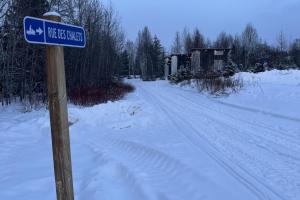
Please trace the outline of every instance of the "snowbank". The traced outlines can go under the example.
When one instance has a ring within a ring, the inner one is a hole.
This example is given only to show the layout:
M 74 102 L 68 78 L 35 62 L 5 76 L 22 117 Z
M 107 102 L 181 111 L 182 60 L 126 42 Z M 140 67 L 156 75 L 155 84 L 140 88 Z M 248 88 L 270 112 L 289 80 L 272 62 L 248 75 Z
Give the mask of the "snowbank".
M 226 98 L 221 99 L 220 101 L 239 106 L 256 110 L 259 112 L 266 112 L 273 113 L 279 115 L 288 116 L 292 118 L 296 118 L 300 119 L 299 112 L 300 114 L 300 106 L 299 102 L 300 96 L 300 70 L 284 70 L 282 71 L 276 70 L 255 74 L 251 73 L 240 73 L 235 76 L 237 77 L 241 77 L 244 81 L 245 86 L 243 90 L 236 94 L 233 94 Z
M 300 86 L 300 70 L 271 70 L 273 71 L 268 71 L 261 73 L 256 74 L 250 73 L 239 73 L 235 76 L 239 76 L 243 77 L 244 80 L 250 82 L 248 83 L 255 82 L 268 83 L 288 85 Z

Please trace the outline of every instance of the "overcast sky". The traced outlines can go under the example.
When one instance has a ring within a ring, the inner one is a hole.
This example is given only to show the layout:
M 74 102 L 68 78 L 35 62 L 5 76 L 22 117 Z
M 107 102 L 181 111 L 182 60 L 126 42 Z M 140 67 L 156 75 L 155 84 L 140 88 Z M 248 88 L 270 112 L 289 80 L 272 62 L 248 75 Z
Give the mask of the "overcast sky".
M 247 23 L 251 22 L 257 29 L 259 34 L 262 39 L 274 44 L 281 29 L 285 32 L 289 40 L 296 38 L 300 38 L 300 0 L 110 0 L 118 12 L 122 22 L 125 31 L 128 38 L 135 41 L 138 31 L 147 25 L 153 34 L 157 34 L 164 46 L 169 47 L 173 40 L 176 31 L 181 31 L 186 27 L 192 31 L 197 27 L 208 37 L 213 40 L 216 38 L 219 32 L 224 31 L 234 34 L 241 33 Z

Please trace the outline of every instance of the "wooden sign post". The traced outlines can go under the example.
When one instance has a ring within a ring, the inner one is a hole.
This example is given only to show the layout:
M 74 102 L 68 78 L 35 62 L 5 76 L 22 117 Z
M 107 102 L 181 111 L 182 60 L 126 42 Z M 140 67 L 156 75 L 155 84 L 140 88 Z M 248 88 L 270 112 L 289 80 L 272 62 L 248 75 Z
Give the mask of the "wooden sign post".
M 49 106 L 51 126 L 53 154 L 56 186 L 57 200 L 74 200 L 73 185 L 72 175 L 71 156 L 70 150 L 69 127 L 68 123 L 67 100 L 64 59 L 64 51 L 63 46 L 53 46 L 47 45 L 46 48 L 47 80 Z M 45 16 L 45 19 L 56 21 L 60 21 L 61 20 L 59 16 Z
M 47 84 L 51 127 L 52 142 L 54 165 L 57 200 L 74 200 L 71 158 L 69 130 L 67 106 L 66 80 L 65 77 L 64 52 L 64 46 L 84 48 L 85 46 L 85 32 L 83 28 L 76 26 L 60 23 L 61 17 L 56 13 L 51 12 L 44 15 L 44 19 L 29 17 L 24 17 L 24 37 L 27 42 L 35 44 L 42 44 L 46 45 Z

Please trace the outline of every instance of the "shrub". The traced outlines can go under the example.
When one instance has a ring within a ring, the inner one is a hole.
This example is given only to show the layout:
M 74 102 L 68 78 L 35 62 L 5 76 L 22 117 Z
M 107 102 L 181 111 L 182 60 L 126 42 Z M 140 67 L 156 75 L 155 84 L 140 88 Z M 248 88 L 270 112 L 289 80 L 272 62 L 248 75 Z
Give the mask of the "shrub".
M 254 68 L 251 69 L 252 74 L 253 73 L 258 73 L 266 71 L 265 70 L 264 65 L 260 63 L 256 63 L 254 67 Z
M 237 66 L 233 64 L 231 64 L 229 65 L 224 67 L 223 74 L 224 77 L 229 77 L 233 76 L 236 72 Z
M 124 97 L 127 93 L 132 92 L 133 92 L 135 88 L 131 85 L 126 83 L 112 83 L 104 87 L 98 87 L 80 88 L 70 91 L 68 96 L 70 102 L 75 104 L 76 105 L 87 106 L 91 106 L 102 103 L 105 103 L 109 101 L 115 101 L 120 99 Z
M 196 80 L 196 84 L 199 91 L 201 92 L 206 91 L 210 93 L 210 94 L 217 95 L 227 94 L 232 92 L 236 92 L 242 88 L 243 86 L 243 80 L 232 77 L 225 77 L 220 74 L 220 72 L 215 72 L 211 71 L 209 72 L 202 72 L 198 74 L 195 76 Z
M 186 69 L 181 69 L 183 70 L 180 70 L 175 74 L 169 76 L 169 79 L 171 83 L 175 83 L 175 84 L 179 83 L 183 81 L 192 79 L 193 76 L 192 75 L 190 70 Z

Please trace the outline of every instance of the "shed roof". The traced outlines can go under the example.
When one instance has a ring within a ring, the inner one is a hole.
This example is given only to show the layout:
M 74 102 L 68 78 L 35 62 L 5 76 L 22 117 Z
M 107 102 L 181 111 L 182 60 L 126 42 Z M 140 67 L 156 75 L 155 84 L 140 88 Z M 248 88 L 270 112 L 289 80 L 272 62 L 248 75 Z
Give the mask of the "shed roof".
M 171 54 L 170 57 L 175 56 L 187 56 L 187 54 Z
M 231 50 L 231 48 L 194 48 L 190 50 L 191 52 L 196 51 L 206 51 L 204 50 L 212 51 L 217 50 L 218 51 L 222 51 L 223 49 L 223 51 L 227 50 Z

